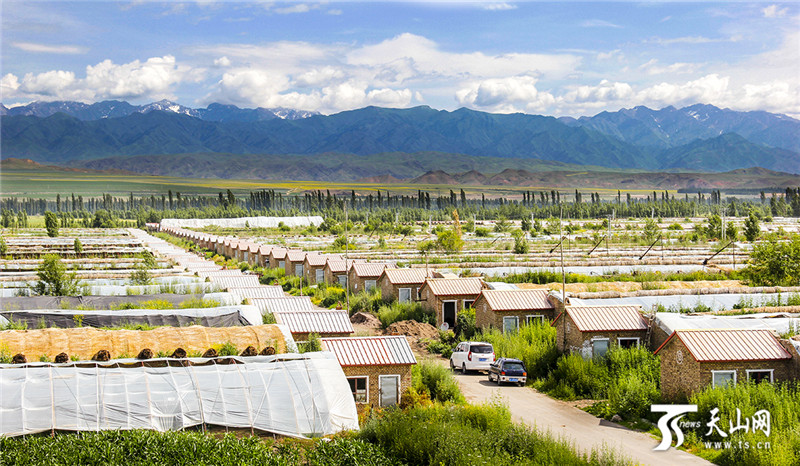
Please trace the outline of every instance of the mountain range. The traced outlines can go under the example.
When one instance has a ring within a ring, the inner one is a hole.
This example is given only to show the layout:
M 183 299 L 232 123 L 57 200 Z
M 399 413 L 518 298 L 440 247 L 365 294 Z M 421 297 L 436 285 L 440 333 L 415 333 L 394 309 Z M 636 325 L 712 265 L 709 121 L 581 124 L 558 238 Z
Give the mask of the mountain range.
M 389 154 L 409 156 L 434 153 L 450 153 L 455 164 L 458 157 L 486 157 L 627 169 L 687 171 L 727 171 L 757 166 L 783 172 L 800 173 L 800 121 L 787 116 L 761 112 L 737 112 L 706 105 L 656 110 L 640 107 L 575 119 L 521 114 L 492 114 L 462 108 L 451 112 L 423 106 L 406 109 L 368 107 L 327 116 L 279 110 L 286 109 L 247 109 L 211 103 L 206 109 L 190 109 L 167 101 L 136 107 L 123 102 L 110 101 L 90 105 L 71 102 L 39 104 L 10 108 L 2 119 L 2 157 L 28 158 L 40 162 L 108 169 L 116 168 L 149 173 L 174 164 L 179 153 L 183 163 L 191 163 L 191 154 L 196 154 L 204 169 L 193 176 L 226 177 L 219 174 L 244 155 L 255 167 L 269 168 L 264 161 L 283 155 L 349 158 Z M 422 157 L 410 157 L 418 164 L 416 175 L 384 172 L 378 163 L 371 173 L 360 173 L 361 177 L 389 175 L 406 178 L 419 175 L 419 170 L 448 169 L 432 165 Z M 284 158 L 299 164 L 296 171 L 303 174 L 304 157 Z M 356 158 L 348 166 L 359 165 Z
M 135 113 L 148 113 L 154 111 L 162 111 L 186 115 L 208 121 L 260 121 L 278 118 L 291 120 L 305 118 L 319 113 L 283 108 L 266 108 L 244 109 L 231 105 L 213 103 L 204 108 L 194 108 L 186 107 L 168 100 L 162 100 L 157 102 L 139 106 L 135 106 L 123 101 L 105 101 L 89 104 L 69 101 L 35 102 L 25 105 L 8 108 L 0 103 L 0 115 L 46 117 L 59 113 L 64 113 L 80 120 L 87 121 L 108 118 L 116 118 L 128 116 Z

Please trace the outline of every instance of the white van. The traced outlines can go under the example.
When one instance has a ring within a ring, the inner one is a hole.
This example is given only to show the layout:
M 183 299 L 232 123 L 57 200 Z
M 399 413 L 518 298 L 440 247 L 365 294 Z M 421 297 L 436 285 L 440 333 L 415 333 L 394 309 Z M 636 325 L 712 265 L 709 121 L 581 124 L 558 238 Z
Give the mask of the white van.
M 451 370 L 461 369 L 462 375 L 469 371 L 489 370 L 490 366 L 495 360 L 495 356 L 493 347 L 490 343 L 482 342 L 461 342 L 454 350 L 450 358 L 450 366 Z

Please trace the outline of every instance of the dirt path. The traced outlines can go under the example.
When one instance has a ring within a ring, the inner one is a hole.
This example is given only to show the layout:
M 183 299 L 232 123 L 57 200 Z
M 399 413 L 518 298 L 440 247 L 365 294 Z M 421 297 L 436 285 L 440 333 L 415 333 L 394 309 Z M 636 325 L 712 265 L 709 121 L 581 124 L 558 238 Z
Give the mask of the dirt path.
M 597 418 L 586 412 L 537 392 L 533 389 L 514 386 L 499 386 L 488 382 L 486 374 L 480 373 L 462 375 L 460 373 L 455 376 L 467 400 L 474 403 L 486 402 L 499 395 L 511 410 L 513 416 L 519 421 L 542 430 L 547 430 L 572 442 L 580 448 L 612 449 L 636 463 L 651 465 L 684 464 L 712 464 L 705 460 L 689 453 L 672 448 L 665 452 L 652 451 L 658 441 L 646 434 L 630 430 L 615 423 Z

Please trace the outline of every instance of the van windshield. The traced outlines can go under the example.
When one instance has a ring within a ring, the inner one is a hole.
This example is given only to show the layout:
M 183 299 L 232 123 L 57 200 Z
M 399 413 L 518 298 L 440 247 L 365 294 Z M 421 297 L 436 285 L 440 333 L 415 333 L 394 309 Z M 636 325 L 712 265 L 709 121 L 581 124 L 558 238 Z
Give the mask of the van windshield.
M 476 353 L 492 353 L 493 351 L 492 346 L 488 345 L 471 345 L 470 350 L 471 352 Z

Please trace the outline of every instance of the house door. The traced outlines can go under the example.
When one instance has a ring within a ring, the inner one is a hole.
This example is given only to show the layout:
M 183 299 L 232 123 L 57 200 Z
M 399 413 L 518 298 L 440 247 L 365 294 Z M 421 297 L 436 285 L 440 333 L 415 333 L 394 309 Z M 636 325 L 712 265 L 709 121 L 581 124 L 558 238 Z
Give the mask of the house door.
M 295 275 L 298 276 L 302 277 L 303 275 L 303 264 L 295 264 Z
M 443 304 L 443 314 L 442 319 L 444 323 L 447 323 L 450 329 L 454 328 L 456 319 L 456 301 L 444 301 Z
M 383 407 L 394 405 L 398 403 L 399 399 L 399 385 L 400 379 L 398 375 L 381 375 L 379 378 L 380 406 Z
M 317 269 L 315 272 L 315 283 L 322 283 L 324 280 L 324 270 L 320 269 Z

